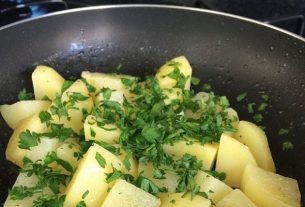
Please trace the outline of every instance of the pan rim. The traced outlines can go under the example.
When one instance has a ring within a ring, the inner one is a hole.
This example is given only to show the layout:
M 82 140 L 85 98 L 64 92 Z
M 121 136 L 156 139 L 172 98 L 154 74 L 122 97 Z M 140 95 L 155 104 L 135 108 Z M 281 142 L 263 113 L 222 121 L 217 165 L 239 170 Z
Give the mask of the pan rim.
M 102 10 L 122 8 L 157 8 L 166 9 L 181 10 L 206 13 L 230 18 L 259 25 L 285 34 L 304 42 L 305 44 L 305 38 L 291 32 L 275 26 L 256 20 L 250 18 L 244 17 L 238 15 L 217 11 L 205 9 L 195 8 L 183 6 L 168 5 L 152 4 L 118 4 L 116 5 L 110 5 L 94 6 L 90 6 L 81 8 L 69 9 L 61 11 L 55 12 L 40 16 L 28 19 L 23 20 L 16 22 L 0 27 L 0 31 L 8 29 L 17 26 L 21 24 L 46 18 L 53 16 L 56 16 L 65 14 L 85 11 L 96 10 Z

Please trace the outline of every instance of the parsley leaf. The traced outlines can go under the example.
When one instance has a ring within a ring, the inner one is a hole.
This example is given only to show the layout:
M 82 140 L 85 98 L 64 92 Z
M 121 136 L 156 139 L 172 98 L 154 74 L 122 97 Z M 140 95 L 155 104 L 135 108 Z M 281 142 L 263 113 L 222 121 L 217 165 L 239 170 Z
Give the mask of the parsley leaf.
M 33 99 L 33 93 L 29 92 L 27 92 L 27 91 L 24 87 L 18 94 L 18 98 L 20 101 L 23 100 L 29 100 Z
M 40 135 L 34 132 L 31 133 L 28 129 L 25 131 L 20 133 L 19 138 L 19 143 L 18 147 L 22 149 L 25 149 L 30 150 L 31 147 L 37 146 L 40 142 Z
M 236 101 L 239 102 L 241 102 L 247 95 L 247 93 L 245 92 L 241 94 L 236 97 Z
M 284 151 L 288 151 L 293 149 L 294 147 L 293 143 L 290 141 L 286 141 L 282 143 L 282 150 Z
M 47 126 L 49 127 L 51 123 L 51 120 L 53 120 L 51 114 L 47 111 L 41 111 L 39 114 L 39 116 L 41 123 L 46 123 L 46 127 Z
M 103 168 L 107 167 L 106 166 L 106 161 L 104 157 L 98 152 L 96 152 L 95 158 L 99 165 Z
M 154 195 L 158 194 L 160 192 L 167 192 L 167 189 L 163 188 L 159 188 L 154 182 L 147 178 L 141 175 L 132 183 L 136 186 L 140 188 L 145 191 Z
M 131 167 L 130 159 L 132 156 L 132 151 L 128 150 L 130 151 L 127 151 L 127 153 L 122 162 L 123 162 L 123 164 L 128 171 L 130 171 Z
M 86 205 L 85 201 L 81 200 L 83 201 L 78 202 L 76 206 L 77 207 L 86 207 Z
M 33 206 L 31 207 L 63 207 L 63 206 L 65 199 L 65 195 L 60 196 L 58 195 L 42 195 L 37 198 L 37 199 L 33 201 Z
M 65 80 L 62 86 L 61 91 L 62 93 L 68 89 L 74 82 L 75 81 Z
M 278 135 L 284 135 L 289 133 L 289 129 L 286 129 L 282 128 L 278 131 Z
M 191 79 L 191 83 L 194 85 L 199 85 L 200 81 L 200 79 L 196 77 L 193 76 Z

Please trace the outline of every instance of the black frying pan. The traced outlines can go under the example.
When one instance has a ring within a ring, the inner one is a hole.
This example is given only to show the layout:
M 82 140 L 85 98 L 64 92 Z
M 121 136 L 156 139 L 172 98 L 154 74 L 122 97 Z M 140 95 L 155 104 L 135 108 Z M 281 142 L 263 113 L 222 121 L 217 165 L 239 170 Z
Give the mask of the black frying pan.
M 236 96 L 245 91 L 249 92 L 249 102 L 260 101 L 258 92 L 263 91 L 270 95 L 272 107 L 268 111 L 262 124 L 268 126 L 266 130 L 278 173 L 298 179 L 304 200 L 305 194 L 305 52 L 305 43 L 304 39 L 276 28 L 251 20 L 216 12 L 178 7 L 131 5 L 127 6 L 114 6 L 87 8 L 48 15 L 44 17 L 20 23 L 0 29 L 0 104 L 15 102 L 18 91 L 25 87 L 31 89 L 30 75 L 35 65 L 39 63 L 50 65 L 67 77 L 71 75 L 79 75 L 81 71 L 86 70 L 109 72 L 113 72 L 118 65 L 122 65 L 120 72 L 141 76 L 148 74 L 153 74 L 155 69 L 169 59 L 179 55 L 186 55 L 193 65 L 194 75 L 201 78 L 202 82 L 209 82 L 218 94 L 225 94 L 230 98 L 232 106 L 238 110 L 241 118 L 251 120 L 252 115 L 248 115 L 245 109 L 234 100 Z M 12 164 L 5 160 L 4 152 L 11 132 L 1 119 L 0 127 L 2 134 L 0 141 L 1 146 L 0 167 L 1 172 L 0 185 L 0 204 L 6 198 L 8 188 L 13 184 L 17 170 Z M 294 149 L 287 152 L 282 151 L 282 142 L 289 138 L 294 145 Z M 278 129 L 291 127 L 291 133 L 286 136 L 278 136 Z

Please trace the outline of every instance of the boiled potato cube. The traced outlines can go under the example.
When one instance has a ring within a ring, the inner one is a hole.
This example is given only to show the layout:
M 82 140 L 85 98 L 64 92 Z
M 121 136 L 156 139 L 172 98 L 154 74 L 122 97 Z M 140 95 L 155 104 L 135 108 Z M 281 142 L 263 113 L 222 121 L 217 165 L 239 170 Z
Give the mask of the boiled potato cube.
M 106 174 L 104 173 L 109 173 L 113 172 L 113 167 L 117 169 L 117 170 L 121 170 L 123 164 L 116 156 L 102 147 L 94 143 L 89 149 L 80 162 L 79 165 L 66 189 L 66 197 L 64 205 L 65 207 L 69 207 L 76 206 L 81 200 L 85 201 L 87 207 L 100 207 L 102 203 L 106 197 L 108 188 L 111 187 L 111 184 L 106 183 Z M 101 166 L 98 160 L 102 160 L 101 159 L 105 161 L 105 165 Z M 89 192 L 83 200 L 82 195 L 87 192 Z
M 197 159 L 202 160 L 203 168 L 207 170 L 209 170 L 213 167 L 215 160 L 218 148 L 218 144 L 213 144 L 207 143 L 203 145 L 201 143 L 195 142 L 191 143 L 187 141 L 180 141 L 173 144 L 174 145 L 168 144 L 163 145 L 163 150 L 164 148 L 165 153 L 174 157 L 174 159 L 179 159 L 185 154 L 189 154 L 197 157 Z
M 155 207 L 159 207 L 160 205 L 160 199 L 159 199 L 143 190 L 129 183 L 124 180 L 117 180 L 113 186 L 101 207 Z
M 184 89 L 190 89 L 192 72 L 192 69 L 188 61 L 185 56 L 181 56 L 173 59 L 168 62 L 162 66 L 160 68 L 156 74 L 156 77 L 159 82 L 161 88 L 175 88 L 177 84 L 177 80 L 174 78 L 169 77 L 169 76 L 175 69 L 176 67 L 179 71 L 180 75 L 183 75 L 187 80 L 184 86 Z
M 54 100 L 56 96 L 56 94 L 60 94 L 61 93 L 61 89 L 64 82 L 64 78 L 53 69 L 49 67 L 41 65 L 38 65 L 32 74 L 32 79 L 35 97 L 36 100 L 40 100 L 44 98 L 44 97 L 48 97 L 50 100 Z
M 130 166 L 130 170 L 129 170 L 124 166 L 126 165 L 123 165 L 122 170 L 122 172 L 129 174 L 130 174 L 134 177 L 137 177 L 138 175 L 138 163 L 136 159 L 134 158 L 136 157 L 131 156 L 129 160 Z M 119 159 L 123 162 L 123 161 L 125 158 L 127 154 L 127 152 L 121 148 L 120 149 L 120 154 L 118 156 Z M 116 147 L 121 147 L 118 145 L 113 145 Z
M 247 164 L 257 165 L 255 160 L 248 147 L 244 145 L 235 139 L 225 134 L 222 134 L 219 147 L 216 165 L 216 171 L 225 172 L 226 176 L 225 183 L 232 187 L 240 187 L 241 177 L 245 168 Z
M 6 150 L 6 158 L 14 163 L 19 166 L 22 167 L 23 163 L 23 157 L 26 156 L 29 150 L 19 148 L 19 142 L 20 138 L 19 137 L 21 133 L 26 131 L 27 129 L 31 132 L 44 133 L 49 131 L 45 124 L 42 124 L 38 115 L 39 114 L 36 114 L 24 120 L 20 126 L 16 128 L 9 140 Z
M 248 165 L 245 170 L 242 177 L 242 183 L 241 188 L 246 195 L 259 207 L 269 207 L 273 206 L 280 207 L 301 207 L 301 197 L 297 181 L 294 179 L 282 176 L 278 174 L 264 170 L 256 166 Z
M 53 123 L 62 124 L 67 128 L 72 128 L 76 133 L 80 133 L 80 132 L 83 127 L 83 121 L 84 121 L 86 117 L 84 113 L 85 110 L 87 112 L 85 113 L 90 113 L 92 109 L 93 105 L 93 101 L 85 84 L 81 80 L 77 80 L 65 91 L 64 92 L 61 97 L 61 102 L 66 104 L 65 108 L 67 109 L 68 117 L 67 116 L 63 116 L 59 117 L 56 113 L 52 115 Z M 74 101 L 75 97 L 76 96 L 81 96 L 88 97 L 84 100 L 78 100 Z M 51 106 L 56 107 L 56 103 L 53 102 Z
M 204 172 L 200 171 L 196 176 L 195 179 L 196 183 L 200 186 L 200 191 L 208 193 L 207 194 L 209 199 L 210 199 L 215 203 L 216 203 L 225 196 L 230 193 L 233 189 L 227 185 L 223 182 Z
M 4 204 L 3 203 L 3 207 L 29 207 L 33 206 L 33 201 L 37 199 L 42 193 L 45 194 L 52 194 L 51 190 L 49 188 L 45 188 L 44 187 L 43 192 L 34 194 L 32 197 L 27 197 L 21 200 L 16 200 L 12 199 L 8 194 L 8 196 Z M 38 181 L 38 179 L 36 175 L 31 175 L 29 178 L 26 173 L 20 173 L 17 178 L 13 187 L 19 186 L 23 186 L 32 187 L 36 185 Z
M 167 192 L 172 193 L 176 192 L 176 188 L 178 184 L 179 175 L 178 177 L 178 175 L 174 173 L 169 171 L 165 171 L 165 176 L 164 174 L 165 179 L 160 179 L 154 178 L 154 172 L 155 170 L 151 162 L 146 164 L 143 163 L 139 163 L 138 170 L 138 174 L 143 173 L 142 175 L 147 178 L 154 182 L 156 185 L 162 188 L 164 187 L 169 191 Z M 162 165 L 161 168 L 162 170 Z
M 34 162 L 38 160 L 44 160 L 48 153 L 53 151 L 54 152 L 56 151 L 59 146 L 59 139 L 55 138 L 42 137 L 41 139 L 40 137 L 40 143 L 36 146 L 27 151 L 26 157 L 27 157 Z
M 240 121 L 237 127 L 237 131 L 234 137 L 241 142 L 249 147 L 249 148 L 256 160 L 259 167 L 272 172 L 275 172 L 275 165 L 271 154 L 266 135 L 263 130 L 254 124 L 246 121 Z
M 227 195 L 217 203 L 216 207 L 257 207 L 243 192 L 238 189 L 235 189 Z
M 111 74 L 100 73 L 96 72 L 92 72 L 84 71 L 81 75 L 82 78 L 86 79 L 88 83 L 92 85 L 96 88 L 96 92 L 98 92 L 103 88 L 109 88 L 116 91 L 122 91 L 127 99 L 132 96 L 131 92 L 129 91 L 129 87 L 123 84 L 122 79 L 123 78 L 129 79 L 132 80 L 137 81 L 137 78 L 132 76 L 125 75 Z
M 20 123 L 20 121 L 26 118 L 34 115 L 34 114 L 47 109 L 50 105 L 52 103 L 48 101 L 34 100 L 27 100 L 25 101 L 20 101 L 10 105 L 2 105 L 0 109 L 1 109 L 1 114 L 6 122 L 9 126 L 10 128 L 14 129 L 18 128 L 17 127 Z
M 191 197 L 188 193 L 185 197 L 184 194 L 185 193 L 172 193 L 174 194 L 169 194 L 162 196 L 161 197 L 161 206 L 159 207 L 210 207 L 211 205 L 211 201 L 207 199 L 200 196 L 195 196 L 192 200 Z
M 74 155 L 74 153 L 76 153 L 80 151 L 80 146 L 77 142 L 75 138 L 71 138 L 73 139 L 69 139 L 64 142 L 60 144 L 56 151 L 57 157 L 69 163 L 73 168 L 74 169 L 76 169 L 77 165 L 78 165 L 79 161 Z M 60 172 L 63 174 L 65 174 L 70 175 L 71 173 L 69 172 L 60 165 L 56 165 L 55 171 L 56 170 L 62 171 Z
M 84 126 L 85 138 L 87 141 L 90 140 L 103 141 L 108 143 L 111 144 L 117 143 L 119 139 L 121 132 L 121 130 L 114 124 L 107 124 L 103 125 L 103 119 L 97 120 L 97 118 L 92 115 L 90 115 L 86 118 Z

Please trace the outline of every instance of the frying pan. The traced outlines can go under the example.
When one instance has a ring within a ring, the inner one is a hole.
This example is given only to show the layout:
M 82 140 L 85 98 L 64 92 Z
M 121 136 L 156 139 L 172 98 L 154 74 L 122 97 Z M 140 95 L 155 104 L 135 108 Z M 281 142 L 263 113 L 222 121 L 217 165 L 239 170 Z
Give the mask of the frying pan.
M 305 195 L 305 84 L 305 42 L 302 38 L 277 28 L 248 19 L 218 12 L 171 6 L 141 5 L 127 5 L 123 6 L 105 6 L 73 10 L 56 13 L 32 20 L 25 21 L 5 27 L 0 30 L 0 104 L 11 103 L 17 100 L 17 93 L 24 87 L 31 91 L 31 73 L 36 64 L 46 64 L 55 68 L 66 77 L 73 76 L 79 76 L 82 70 L 106 72 L 118 72 L 141 76 L 154 73 L 156 68 L 171 58 L 184 54 L 192 64 L 194 76 L 199 77 L 202 83 L 210 83 L 217 94 L 225 94 L 231 100 L 231 104 L 239 113 L 241 119 L 251 120 L 253 115 L 248 115 L 245 105 L 249 102 L 260 102 L 260 92 L 270 95 L 270 107 L 265 114 L 262 125 L 267 126 L 266 131 L 271 149 L 277 168 L 278 173 L 297 179 L 304 199 Z M 1 203 L 6 199 L 8 189 L 13 183 L 16 177 L 17 168 L 5 160 L 4 152 L 9 138 L 12 132 L 1 119 L 0 123 L 1 135 L 0 143 L 1 147 L 0 164 L 1 176 L 0 181 Z M 289 151 L 282 151 L 282 143 L 286 140 L 290 140 L 294 145 L 294 149 Z M 243 92 L 248 92 L 247 101 L 240 103 L 236 103 L 236 96 Z M 277 131 L 281 128 L 290 128 L 290 134 L 283 136 L 279 136 Z M 194 91 L 201 90 L 199 85 Z M 121 70 L 115 70 L 121 65 Z

